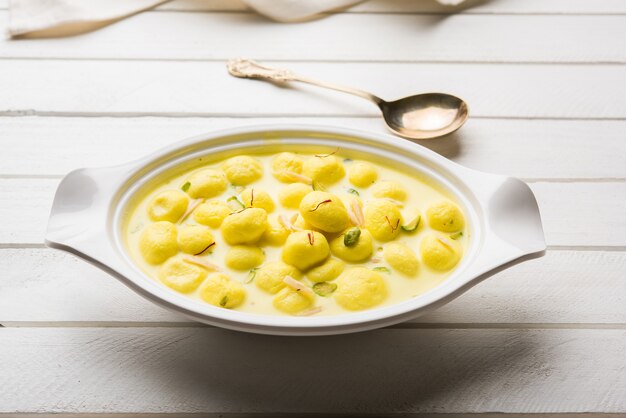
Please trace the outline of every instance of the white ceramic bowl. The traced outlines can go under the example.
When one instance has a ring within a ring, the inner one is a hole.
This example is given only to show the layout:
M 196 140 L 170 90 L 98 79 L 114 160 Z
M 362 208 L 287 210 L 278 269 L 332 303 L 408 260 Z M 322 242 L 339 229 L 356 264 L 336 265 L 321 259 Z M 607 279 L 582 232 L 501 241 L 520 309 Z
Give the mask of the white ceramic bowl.
M 284 335 L 317 335 L 353 332 L 390 325 L 416 317 L 450 301 L 492 274 L 524 260 L 543 255 L 546 247 L 537 203 L 529 187 L 518 179 L 484 173 L 462 167 L 423 147 L 396 137 L 337 128 L 300 125 L 281 125 L 240 128 L 197 136 L 161 150 L 140 160 L 109 168 L 81 169 L 71 172 L 61 182 L 56 193 L 47 229 L 46 245 L 67 251 L 103 269 L 143 296 L 164 307 L 201 322 L 227 328 L 251 332 Z M 319 146 L 372 154 L 425 174 L 453 193 L 463 207 L 471 232 L 470 243 L 461 263 L 447 280 L 437 287 L 417 297 L 389 306 L 342 315 L 322 317 L 267 316 L 222 309 L 194 300 L 169 289 L 142 273 L 126 252 L 121 235 L 122 214 L 129 199 L 147 180 L 182 163 L 211 153 L 232 150 L 241 151 L 259 149 L 269 144 L 282 144 L 286 146 Z

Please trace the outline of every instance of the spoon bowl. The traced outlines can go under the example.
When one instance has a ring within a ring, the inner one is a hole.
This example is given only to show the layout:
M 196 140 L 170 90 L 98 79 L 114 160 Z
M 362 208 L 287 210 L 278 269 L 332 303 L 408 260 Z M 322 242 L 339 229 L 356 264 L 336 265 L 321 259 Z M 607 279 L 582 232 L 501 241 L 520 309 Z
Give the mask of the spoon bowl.
M 440 137 L 454 132 L 464 124 L 469 115 L 467 104 L 461 99 L 452 95 L 441 93 L 427 93 L 407 97 L 391 102 L 382 101 L 379 105 L 386 123 L 391 130 L 401 136 L 413 139 L 428 139 Z

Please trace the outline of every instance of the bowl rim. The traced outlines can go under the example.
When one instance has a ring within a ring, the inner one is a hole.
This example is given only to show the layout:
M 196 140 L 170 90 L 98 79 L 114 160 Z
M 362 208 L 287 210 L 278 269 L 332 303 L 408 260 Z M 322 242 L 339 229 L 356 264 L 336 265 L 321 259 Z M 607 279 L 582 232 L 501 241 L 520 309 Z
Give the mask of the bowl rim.
M 233 329 L 262 333 L 289 335 L 315 335 L 352 332 L 393 324 L 416 316 L 448 302 L 500 268 L 505 268 L 528 257 L 542 256 L 546 242 L 530 249 L 510 248 L 485 245 L 497 239 L 491 232 L 486 199 L 474 190 L 497 185 L 512 179 L 508 177 L 483 173 L 463 167 L 418 144 L 389 135 L 337 127 L 299 124 L 269 124 L 234 128 L 201 134 L 172 144 L 135 161 L 110 168 L 106 176 L 98 180 L 97 169 L 77 170 L 100 187 L 96 192 L 99 214 L 106 214 L 107 224 L 90 235 L 99 241 L 98 245 L 85 238 L 68 242 L 56 239 L 50 231 L 55 205 L 52 212 L 46 242 L 49 246 L 71 252 L 105 270 L 143 296 L 160 305 L 201 322 Z M 329 147 L 331 141 L 350 143 L 349 148 L 371 154 L 383 154 L 386 160 L 392 152 L 400 152 L 399 159 L 407 165 L 420 171 L 440 184 L 456 197 L 464 208 L 471 230 L 469 252 L 463 258 L 461 263 L 445 281 L 419 296 L 385 306 L 346 314 L 313 317 L 265 315 L 223 309 L 200 302 L 165 287 L 141 271 L 124 248 L 120 232 L 122 213 L 131 197 L 149 180 L 202 154 L 244 147 L 257 146 L 268 141 L 279 143 L 306 143 L 321 147 Z M 495 253 L 488 256 L 482 255 L 483 261 L 473 266 L 486 247 Z M 103 178 L 109 186 L 104 191 Z M 110 176 L 112 170 L 118 176 Z M 97 253 L 107 250 L 103 255 Z

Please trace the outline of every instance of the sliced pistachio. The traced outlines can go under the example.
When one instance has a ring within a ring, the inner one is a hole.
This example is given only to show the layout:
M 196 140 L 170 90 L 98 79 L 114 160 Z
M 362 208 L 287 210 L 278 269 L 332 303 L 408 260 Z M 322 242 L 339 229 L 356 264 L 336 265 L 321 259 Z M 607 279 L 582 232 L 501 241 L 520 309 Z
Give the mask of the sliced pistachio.
M 461 231 L 454 233 L 450 235 L 450 238 L 454 240 L 458 240 L 459 239 L 463 236 L 463 232 Z
M 389 274 L 391 273 L 391 270 L 389 268 L 382 266 L 378 267 L 375 267 L 372 269 L 373 271 L 382 272 Z
M 228 295 L 226 295 L 220 300 L 219 304 L 221 307 L 225 307 L 229 300 Z
M 191 183 L 189 182 L 187 182 L 183 184 L 181 188 L 183 190 L 181 191 L 187 192 L 189 189 L 191 185 Z
M 232 210 L 237 211 L 246 208 L 245 204 L 236 196 L 232 196 L 227 199 L 227 204 Z
M 418 228 L 421 221 L 421 215 L 418 214 L 415 218 L 405 225 L 401 225 L 402 230 L 408 232 L 412 232 L 416 230 Z
M 336 147 L 336 148 L 333 152 L 325 154 L 315 154 L 315 157 L 321 158 L 325 158 L 333 155 L 337 153 L 340 149 L 340 147 Z
M 344 244 L 346 247 L 350 247 L 355 246 L 358 242 L 361 234 L 361 230 L 357 227 L 354 227 L 347 231 L 344 235 Z
M 334 292 L 337 288 L 337 286 L 335 283 L 325 282 L 318 282 L 313 285 L 313 291 L 318 295 L 324 297 L 328 296 Z
M 129 232 L 132 234 L 139 232 L 143 227 L 143 222 L 140 222 L 136 224 Z
M 256 268 L 252 268 L 249 272 L 247 277 L 246 278 L 243 283 L 246 284 L 248 284 L 252 282 L 256 276 L 256 274 L 259 268 L 258 267 Z
M 350 188 L 346 191 L 349 191 L 347 192 L 356 196 L 360 196 L 360 193 L 356 190 L 354 188 Z
M 314 181 L 312 181 L 312 190 L 315 191 L 327 191 L 327 189 L 322 183 Z

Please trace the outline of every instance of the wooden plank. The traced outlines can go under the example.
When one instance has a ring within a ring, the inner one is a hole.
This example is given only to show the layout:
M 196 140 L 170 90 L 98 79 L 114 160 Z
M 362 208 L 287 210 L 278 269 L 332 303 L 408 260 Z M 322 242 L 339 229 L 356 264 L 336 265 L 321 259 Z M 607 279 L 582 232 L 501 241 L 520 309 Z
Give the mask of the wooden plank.
M 525 263 L 494 276 L 471 290 L 458 299 L 432 313 L 410 322 L 423 325 L 484 326 L 514 327 L 537 326 L 580 326 L 584 327 L 607 326 L 626 326 L 626 276 L 626 252 L 578 251 L 551 251 L 544 258 Z M 145 300 L 104 272 L 70 255 L 55 250 L 39 248 L 0 249 L 0 271 L 4 272 L 0 286 L 0 323 L 6 327 L 19 326 L 52 326 L 96 324 L 110 326 L 171 325 L 191 322 L 180 315 L 169 312 Z
M 207 328 L 144 328 L 18 329 L 0 329 L 0 354 L 3 359 L 3 371 L 0 375 L 0 412 L 88 413 L 92 412 L 203 413 L 296 413 L 300 412 L 358 414 L 403 413 L 562 412 L 626 412 L 626 375 L 623 354 L 626 349 L 626 330 L 383 330 L 352 335 L 320 338 L 286 338 L 250 335 Z
M 623 215 L 626 210 L 626 183 L 621 182 L 593 183 L 540 183 L 530 184 L 539 202 L 547 241 L 550 246 L 626 246 L 626 236 L 622 233 L 626 228 L 626 219 Z M 55 190 L 59 180 L 44 178 L 0 178 L 0 219 L 12 220 L 0 232 L 0 243 L 17 244 L 42 243 L 46 223 Z
M 74 37 L 54 39 L 34 39 L 0 42 L 0 57 L 45 58 L 167 59 L 222 60 L 239 56 L 247 56 L 268 60 L 283 60 L 443 62 L 626 63 L 626 45 L 621 40 L 626 37 L 626 15 L 567 16 L 539 15 L 533 17 L 531 31 L 526 16 L 504 15 L 457 15 L 339 14 L 309 23 L 277 24 L 251 13 L 187 13 L 162 11 L 158 13 L 145 13 L 93 32 Z M 0 22 L 6 20 L 7 11 L 0 11 Z
M 113 324 L 123 322 L 190 322 L 184 318 L 159 307 L 139 296 L 111 276 L 73 256 L 59 251 L 45 248 L 0 249 L 0 271 L 3 271 L 0 287 L 0 324 L 7 326 L 16 326 L 29 322 L 33 323 L 94 322 Z
M 626 237 L 622 236 L 622 231 L 626 231 L 626 218 L 622 216 L 626 211 L 626 183 L 591 183 L 587 184 L 565 183 L 547 183 L 541 182 L 530 185 L 537 198 L 539 205 L 547 242 L 554 246 L 626 246 Z
M 442 5 L 434 1 L 379 0 L 370 0 L 356 5 L 350 8 L 338 11 L 340 13 L 452 13 L 475 14 L 605 14 L 626 13 L 626 6 L 622 0 L 595 0 L 591 2 L 586 0 L 493 0 L 486 2 L 466 0 L 464 4 L 454 7 Z M 159 10 L 198 11 L 246 11 L 245 5 L 239 0 L 176 0 L 159 7 Z
M 43 244 L 46 225 L 56 188 L 59 183 L 59 179 L 0 179 L 0 219 L 6 220 L 0 230 L 0 242 L 5 243 L 36 244 Z
M 346 127 L 383 133 L 387 132 L 380 118 L 324 118 L 316 117 L 284 118 L 141 118 L 24 117 L 0 117 L 0 130 L 3 134 L 4 149 L 0 156 L 0 165 L 3 175 L 62 175 L 80 166 L 102 166 L 118 164 L 141 157 L 156 149 L 202 132 L 247 125 L 281 123 L 296 124 L 300 123 Z M 626 132 L 626 121 L 518 120 L 470 119 L 463 129 L 450 137 L 434 141 L 417 142 L 463 165 L 484 171 L 535 179 L 589 179 L 626 178 L 626 166 L 623 162 L 626 146 L 622 132 Z M 589 147 L 591 137 L 594 147 Z
M 228 75 L 222 62 L 197 62 L 9 60 L 0 65 L 0 115 L 49 114 L 58 115 L 137 116 L 155 115 L 168 116 L 295 116 L 376 116 L 380 112 L 371 104 L 361 99 L 317 88 L 295 84 L 288 88 L 258 81 L 237 79 Z M 472 117 L 557 118 L 626 118 L 626 73 L 621 66 L 607 65 L 585 66 L 537 65 L 520 65 L 357 63 L 286 63 L 280 64 L 302 73 L 332 82 L 370 89 L 385 98 L 392 99 L 424 91 L 445 91 L 462 97 L 470 104 Z

